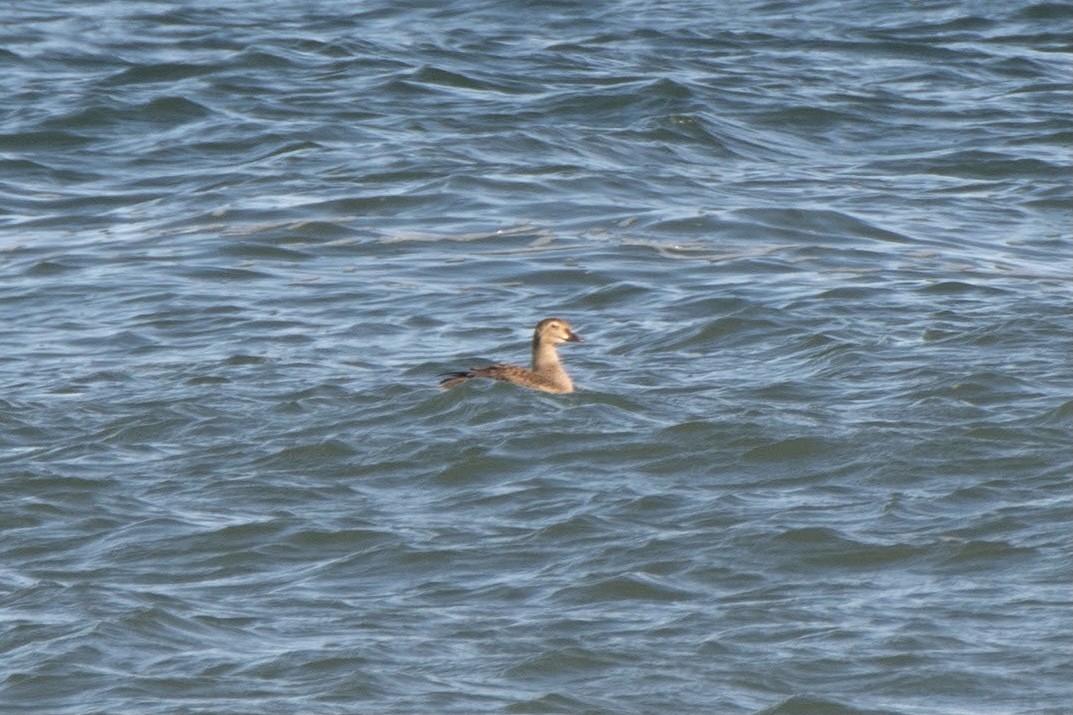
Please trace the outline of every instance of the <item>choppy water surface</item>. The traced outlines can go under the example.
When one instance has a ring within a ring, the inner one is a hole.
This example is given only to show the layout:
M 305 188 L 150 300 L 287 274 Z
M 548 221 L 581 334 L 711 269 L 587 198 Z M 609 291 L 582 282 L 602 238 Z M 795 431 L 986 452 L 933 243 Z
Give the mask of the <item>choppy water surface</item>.
M 694 2 L 120 3 L 39 1 L 0 8 L 0 712 L 11 713 L 947 713 L 1065 713 L 1073 706 L 1070 530 L 1073 321 L 1071 317 L 1071 9 L 1067 3 Z M 525 361 L 531 325 L 549 314 L 569 318 L 586 341 L 562 349 L 581 392 L 555 397 L 487 383 L 441 392 L 436 375 L 491 360 Z

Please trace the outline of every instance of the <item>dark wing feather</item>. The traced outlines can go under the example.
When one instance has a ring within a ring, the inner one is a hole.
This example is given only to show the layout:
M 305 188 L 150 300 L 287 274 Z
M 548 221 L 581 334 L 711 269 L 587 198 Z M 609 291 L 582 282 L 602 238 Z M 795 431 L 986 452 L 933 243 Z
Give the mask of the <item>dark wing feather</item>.
M 440 382 L 440 386 L 445 389 L 449 389 L 461 384 L 474 377 L 483 377 L 501 381 L 514 382 L 525 381 L 528 375 L 532 375 L 531 371 L 521 367 L 507 364 L 498 364 L 480 368 L 474 368 L 468 371 L 445 373 L 441 376 L 445 378 Z

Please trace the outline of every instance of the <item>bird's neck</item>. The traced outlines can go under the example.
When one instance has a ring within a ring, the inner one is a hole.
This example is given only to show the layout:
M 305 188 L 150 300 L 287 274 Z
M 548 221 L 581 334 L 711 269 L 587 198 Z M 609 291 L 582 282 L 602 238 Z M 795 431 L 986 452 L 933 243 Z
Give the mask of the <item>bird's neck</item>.
M 534 338 L 532 352 L 532 369 L 536 372 L 558 372 L 562 371 L 562 367 L 558 353 L 554 344 L 542 342 Z

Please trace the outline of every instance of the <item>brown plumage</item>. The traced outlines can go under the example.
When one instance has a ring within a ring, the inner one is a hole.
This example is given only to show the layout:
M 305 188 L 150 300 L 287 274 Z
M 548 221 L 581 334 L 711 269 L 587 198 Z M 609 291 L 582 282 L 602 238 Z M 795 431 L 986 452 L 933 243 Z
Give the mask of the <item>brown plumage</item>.
M 557 350 L 559 344 L 567 342 L 578 342 L 582 339 L 573 332 L 569 323 L 559 318 L 548 318 L 538 323 L 535 329 L 532 344 L 532 369 L 514 365 L 498 364 L 461 372 L 448 373 L 439 385 L 447 390 L 475 377 L 483 377 L 511 383 L 532 389 L 553 393 L 570 393 L 574 391 L 573 382 L 563 368 Z

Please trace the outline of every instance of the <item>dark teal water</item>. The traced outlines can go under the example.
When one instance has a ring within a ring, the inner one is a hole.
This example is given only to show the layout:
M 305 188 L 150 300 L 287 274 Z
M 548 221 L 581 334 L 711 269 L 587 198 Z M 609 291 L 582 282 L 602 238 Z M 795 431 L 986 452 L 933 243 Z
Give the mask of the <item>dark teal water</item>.
M 0 8 L 0 644 L 0 713 L 668 713 L 863 714 L 1068 713 L 1073 705 L 1073 477 L 1073 52 L 1073 9 L 1067 3 L 851 2 L 375 2 L 99 3 L 44 0 Z M 437 374 L 493 360 L 526 361 L 531 326 L 548 314 L 567 317 L 586 341 L 562 350 L 580 392 L 556 397 L 489 383 L 439 391 Z

